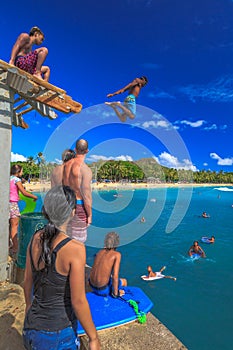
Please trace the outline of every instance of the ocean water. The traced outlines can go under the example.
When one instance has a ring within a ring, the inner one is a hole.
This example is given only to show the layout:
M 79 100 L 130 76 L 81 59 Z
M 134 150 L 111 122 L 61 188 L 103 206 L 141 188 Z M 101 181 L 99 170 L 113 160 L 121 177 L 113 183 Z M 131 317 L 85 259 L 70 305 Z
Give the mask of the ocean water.
M 92 265 L 95 254 L 103 244 L 104 235 L 111 229 L 119 232 L 122 245 L 118 249 L 122 254 L 121 268 L 120 275 L 128 279 L 128 284 L 142 288 L 155 304 L 151 312 L 174 333 L 184 344 L 189 350 L 231 350 L 233 341 L 232 329 L 233 321 L 233 300 L 232 296 L 233 286 L 233 255 L 232 251 L 233 241 L 233 188 L 196 187 L 180 189 L 177 188 L 127 191 L 109 191 L 93 192 L 93 224 L 88 233 L 87 250 L 87 263 Z M 166 264 L 165 274 L 177 277 L 177 281 L 164 279 L 147 282 L 141 280 L 140 276 L 146 273 L 146 268 L 148 264 L 152 265 L 154 271 L 158 271 L 162 266 Z M 194 240 L 199 240 L 199 243 L 206 253 L 206 258 L 193 261 L 188 257 L 187 252 Z M 177 199 L 179 197 L 173 222 L 181 221 L 173 231 L 167 233 L 167 225 Z M 216 240 L 214 244 L 205 244 L 200 241 L 200 237 L 214 235 Z M 203 219 L 200 214 L 204 211 L 211 215 L 209 219 Z M 140 223 L 140 216 L 145 216 L 146 223 Z M 41 201 L 39 199 L 36 210 L 40 211 Z
M 124 197 L 128 197 L 127 191 L 120 191 L 121 197 L 115 197 L 113 191 L 98 193 L 93 193 L 93 204 L 101 196 L 106 202 L 107 207 L 114 205 L 119 211 L 112 214 L 98 211 L 94 211 L 93 223 L 103 227 L 110 227 L 114 219 L 113 229 L 118 232 L 122 226 L 125 227 L 127 219 L 132 221 L 136 232 L 138 226 L 143 232 L 145 229 L 139 218 L 146 200 L 150 202 L 150 206 L 143 212 L 146 222 L 156 217 L 157 221 L 147 232 L 137 239 L 118 248 L 122 254 L 121 271 L 121 276 L 127 278 L 129 285 L 138 286 L 150 297 L 154 304 L 152 311 L 190 350 L 232 350 L 233 338 L 232 328 L 233 322 L 233 300 L 232 296 L 233 288 L 233 255 L 232 251 L 233 241 L 233 188 L 219 190 L 214 187 L 198 187 L 191 189 L 183 189 L 182 199 L 178 206 L 182 208 L 183 201 L 187 207 L 186 197 L 191 200 L 184 218 L 173 232 L 166 234 L 166 227 L 178 195 L 178 189 L 151 189 L 148 198 L 148 190 L 135 190 L 131 201 L 126 207 L 122 204 Z M 158 271 L 162 266 L 166 265 L 165 274 L 177 277 L 177 282 L 168 279 L 146 282 L 139 277 L 146 273 L 146 268 L 148 264 L 152 265 L 154 271 Z M 206 253 L 207 258 L 193 261 L 188 257 L 187 252 L 194 240 L 199 240 L 200 245 Z M 93 247 L 87 247 L 87 261 L 91 265 L 97 249 Z M 201 243 L 200 237 L 214 235 L 216 239 L 214 244 Z M 200 217 L 204 210 L 211 216 L 208 220 Z M 89 234 L 95 234 L 95 230 Z M 126 234 L 131 235 L 132 231 Z M 123 237 L 121 232 L 119 237 Z

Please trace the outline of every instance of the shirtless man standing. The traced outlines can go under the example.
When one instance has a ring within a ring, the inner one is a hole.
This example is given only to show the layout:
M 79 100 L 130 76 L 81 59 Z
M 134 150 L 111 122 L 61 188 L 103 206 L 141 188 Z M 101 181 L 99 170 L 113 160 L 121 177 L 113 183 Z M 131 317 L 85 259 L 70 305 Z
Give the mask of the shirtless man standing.
M 120 287 L 127 286 L 127 280 L 123 278 L 119 278 L 119 273 L 121 258 L 121 253 L 116 251 L 116 249 L 119 244 L 119 236 L 114 232 L 109 232 L 105 237 L 104 248 L 97 253 L 92 269 L 91 268 L 89 283 L 95 294 L 102 296 L 106 296 L 110 294 L 115 298 L 124 294 L 124 290 L 121 290 Z
M 146 85 L 148 81 L 147 77 L 143 76 L 139 78 L 136 78 L 130 83 L 123 88 L 113 93 L 108 94 L 107 96 L 108 98 L 126 92 L 124 91 L 128 91 L 128 95 L 125 99 L 124 101 L 124 105 L 121 104 L 121 102 L 106 102 L 104 103 L 112 107 L 119 118 L 122 122 L 125 122 L 127 117 L 131 118 L 129 119 L 134 119 L 136 114 L 136 99 L 139 95 L 141 88 L 145 86 Z M 120 109 L 121 111 L 118 110 Z
M 32 45 L 41 45 L 44 39 L 44 35 L 42 31 L 37 27 L 33 27 L 29 34 L 25 33 L 21 33 L 17 39 L 12 49 L 11 56 L 9 63 L 16 66 L 21 69 L 35 76 L 40 79 L 45 79 L 43 80 L 48 81 L 50 76 L 50 68 L 47 66 L 41 66 L 45 60 L 49 50 L 45 47 L 41 47 L 32 52 Z M 43 78 L 41 77 L 43 73 Z
M 66 185 L 70 187 L 75 191 L 76 195 L 76 209 L 75 214 L 68 224 L 67 229 L 67 233 L 70 237 L 74 238 L 83 243 L 86 241 L 87 235 L 87 227 L 91 224 L 92 220 L 92 195 L 91 190 L 92 172 L 90 168 L 84 162 L 86 154 L 88 153 L 88 142 L 83 139 L 79 139 L 76 143 L 76 157 L 70 160 L 64 164 L 63 171 L 63 185 Z

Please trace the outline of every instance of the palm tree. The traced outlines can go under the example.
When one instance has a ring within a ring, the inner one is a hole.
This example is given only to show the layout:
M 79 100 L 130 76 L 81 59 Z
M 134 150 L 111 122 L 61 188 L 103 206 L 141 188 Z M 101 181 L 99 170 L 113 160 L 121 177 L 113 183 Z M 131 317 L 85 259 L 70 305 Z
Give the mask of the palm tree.
M 43 153 L 42 152 L 38 152 L 37 157 L 36 155 L 36 159 L 39 166 L 41 163 L 43 164 L 45 160 L 44 159 Z
M 34 164 L 34 157 L 33 156 L 29 156 L 28 158 L 27 156 L 27 162 L 29 167 L 28 182 L 30 182 L 31 176 L 31 169 Z

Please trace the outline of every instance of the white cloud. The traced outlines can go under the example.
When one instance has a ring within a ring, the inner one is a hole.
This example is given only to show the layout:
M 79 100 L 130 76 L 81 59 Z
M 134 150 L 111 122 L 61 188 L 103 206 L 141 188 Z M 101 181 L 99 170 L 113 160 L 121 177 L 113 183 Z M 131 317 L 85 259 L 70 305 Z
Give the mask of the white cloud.
M 63 163 L 61 159 L 55 158 L 55 164 L 57 164 L 61 165 Z
M 199 99 L 206 101 L 217 102 L 232 102 L 233 100 L 232 83 L 233 85 L 233 77 L 232 75 L 230 76 L 223 76 L 205 85 L 191 85 L 179 88 L 179 91 L 187 96 L 194 103 Z
M 198 120 L 194 122 L 191 122 L 187 120 L 183 120 L 179 122 L 182 124 L 188 125 L 194 128 L 200 127 L 206 122 L 203 120 Z
M 120 161 L 118 160 L 127 161 L 133 161 L 133 158 L 131 156 L 127 155 L 121 155 L 114 157 L 112 156 L 108 157 L 101 155 L 90 155 L 87 159 L 88 161 L 95 162 L 101 160 L 107 161 L 109 160 L 113 160 Z
M 198 170 L 195 165 L 192 164 L 191 160 L 187 159 L 184 159 L 180 161 L 178 158 L 166 152 L 162 152 L 158 157 L 155 157 L 155 159 L 160 165 L 165 166 L 169 168 L 181 169 L 188 170 L 196 171 Z
M 168 121 L 162 119 L 155 121 L 153 120 L 144 122 L 142 125 L 142 127 L 147 128 L 151 128 L 149 127 L 156 128 L 163 128 L 168 129 L 173 128 L 171 124 Z
M 11 162 L 23 161 L 27 161 L 27 158 L 24 156 L 17 153 L 15 153 L 11 152 Z
M 209 164 L 205 162 L 204 164 L 203 162 L 203 166 L 207 167 L 208 165 Z
M 203 129 L 208 131 L 212 130 L 217 130 L 217 125 L 215 124 L 210 125 L 212 126 L 206 127 Z
M 233 165 L 233 157 L 229 158 L 221 158 L 218 154 L 214 153 L 210 153 L 210 157 L 213 159 L 217 160 L 217 163 L 218 165 L 229 166 Z

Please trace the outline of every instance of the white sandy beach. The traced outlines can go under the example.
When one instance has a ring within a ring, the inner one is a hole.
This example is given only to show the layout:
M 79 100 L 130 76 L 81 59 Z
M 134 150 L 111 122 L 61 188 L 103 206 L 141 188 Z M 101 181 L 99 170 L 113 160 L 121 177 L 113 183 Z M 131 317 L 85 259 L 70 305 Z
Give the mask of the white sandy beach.
M 209 183 L 199 183 L 201 184 L 193 183 L 158 183 L 154 184 L 148 183 L 123 183 L 123 184 L 119 182 L 117 183 L 113 183 L 109 182 L 111 183 L 94 183 L 91 185 L 93 190 L 127 190 L 149 188 L 174 188 L 178 187 L 182 188 L 189 187 L 224 187 L 233 186 L 233 184 L 223 184 L 215 183 L 217 184 Z M 36 192 L 45 192 L 49 190 L 51 185 L 50 181 L 38 182 L 25 183 L 24 185 L 27 191 Z

